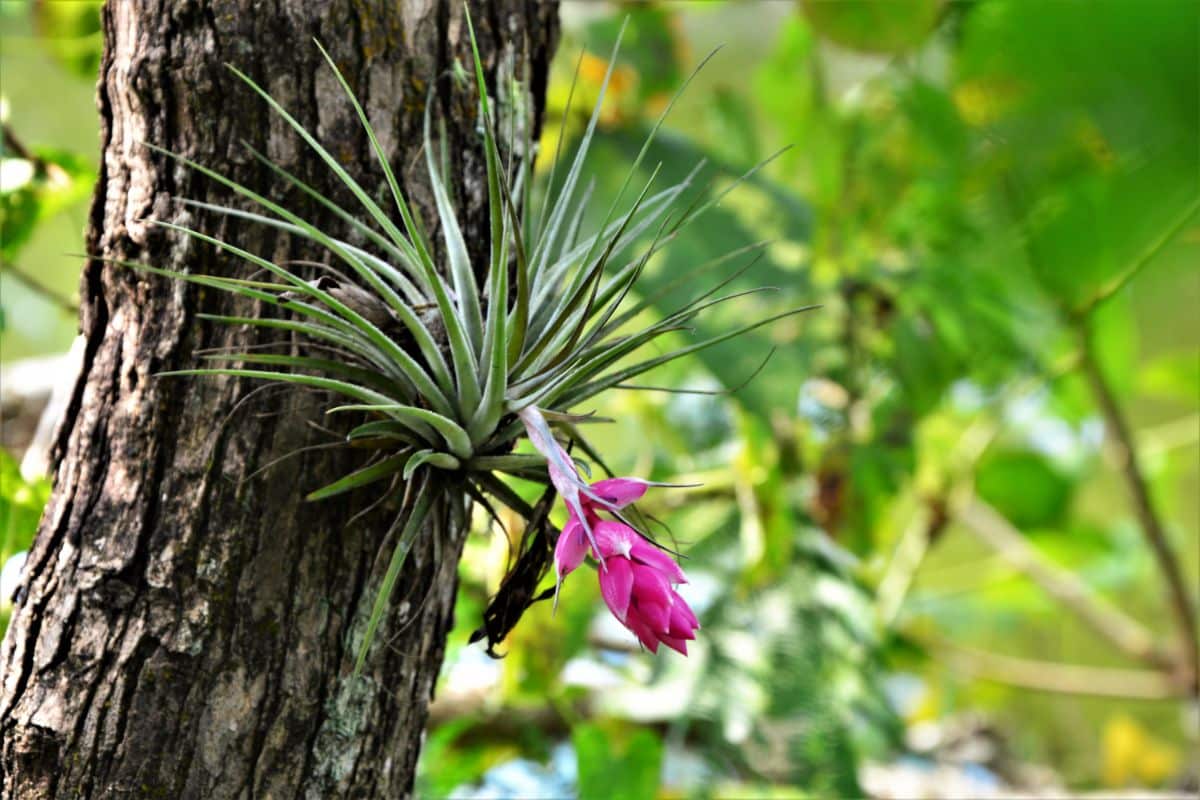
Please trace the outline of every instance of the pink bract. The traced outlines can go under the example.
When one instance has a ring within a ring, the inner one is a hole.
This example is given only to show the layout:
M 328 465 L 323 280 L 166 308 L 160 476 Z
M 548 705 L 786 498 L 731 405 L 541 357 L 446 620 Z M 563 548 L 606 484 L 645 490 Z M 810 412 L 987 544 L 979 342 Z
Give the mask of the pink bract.
M 688 580 L 675 560 L 623 521 L 603 519 L 600 513 L 616 513 L 644 496 L 651 483 L 632 477 L 611 478 L 587 484 L 562 446 L 556 441 L 539 409 L 531 406 L 518 413 L 535 448 L 545 456 L 551 481 L 568 508 L 569 517 L 559 536 L 554 555 L 556 577 L 555 600 L 564 578 L 581 565 L 589 553 L 600 563 L 599 578 L 602 595 L 612 614 L 655 654 L 662 643 L 687 656 L 687 640 L 693 640 L 700 625 L 694 613 L 674 588 Z

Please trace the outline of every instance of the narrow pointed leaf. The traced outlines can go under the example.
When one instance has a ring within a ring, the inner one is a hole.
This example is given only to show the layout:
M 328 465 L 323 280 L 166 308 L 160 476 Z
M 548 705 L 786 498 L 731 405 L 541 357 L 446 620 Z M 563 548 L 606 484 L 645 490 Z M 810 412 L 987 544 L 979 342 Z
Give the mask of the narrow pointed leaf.
M 305 499 L 309 501 L 318 501 L 344 493 L 389 477 L 401 471 L 409 456 L 408 451 L 403 451 L 364 468 L 347 475 L 340 479 L 308 494 Z
M 443 438 L 454 454 L 461 458 L 469 458 L 472 453 L 471 441 L 466 431 L 451 419 L 426 409 L 388 402 L 345 405 L 330 409 L 327 413 L 335 413 L 351 411 L 364 411 L 385 414 L 401 421 L 407 420 L 422 423 L 435 429 Z
M 568 408 L 608 388 L 662 365 L 715 345 L 781 319 L 817 308 L 819 306 L 807 306 L 780 313 L 754 323 L 748 324 L 690 346 L 684 347 L 659 357 L 644 361 L 586 384 L 560 397 L 552 397 L 554 403 Z
M 423 483 L 418 489 L 412 506 L 397 537 L 385 575 L 375 599 L 356 661 L 354 674 L 358 675 L 361 671 L 378 627 L 387 609 L 395 584 L 405 560 L 416 538 L 424 525 L 432 503 L 432 493 L 427 483 Z
M 471 267 L 469 255 L 464 238 L 435 157 L 430 127 L 431 115 L 431 102 L 427 101 L 425 116 L 425 145 L 426 163 L 442 229 L 450 271 L 458 307 L 463 317 L 462 321 L 475 353 L 479 352 L 482 345 L 483 327 L 477 287 Z
M 410 455 L 403 468 L 403 478 L 407 482 L 420 466 L 427 464 L 441 469 L 450 470 L 457 469 L 461 464 L 460 460 L 452 455 L 428 449 L 424 449 Z

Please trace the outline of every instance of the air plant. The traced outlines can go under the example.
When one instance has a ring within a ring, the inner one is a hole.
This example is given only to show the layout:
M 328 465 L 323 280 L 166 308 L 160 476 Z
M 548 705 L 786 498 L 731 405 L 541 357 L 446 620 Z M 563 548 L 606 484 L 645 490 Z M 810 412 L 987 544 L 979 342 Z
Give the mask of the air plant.
M 490 232 L 487 269 L 475 269 L 438 159 L 429 103 L 425 111 L 424 152 L 445 254 L 445 270 L 434 261 L 434 248 L 403 192 L 363 108 L 330 56 L 320 49 L 357 113 L 388 184 L 398 221 L 284 108 L 246 74 L 229 68 L 290 125 L 362 206 L 357 213 L 341 207 L 276 164 L 273 171 L 339 217 L 360 237 L 361 247 L 313 226 L 297 213 L 199 163 L 159 150 L 255 203 L 262 213 L 185 200 L 190 206 L 281 230 L 308 241 L 340 265 L 309 281 L 290 268 L 186 226 L 159 220 L 158 225 L 214 246 L 249 263 L 268 280 L 185 273 L 133 263 L 129 266 L 276 305 L 292 315 L 286 319 L 199 315 L 217 323 L 256 326 L 300 336 L 334 357 L 246 351 L 218 356 L 237 365 L 184 370 L 169 375 L 226 375 L 315 388 L 343 398 L 328 414 L 355 414 L 359 421 L 346 436 L 348 443 L 375 449 L 368 465 L 306 495 L 315 501 L 398 476 L 405 486 L 393 549 L 360 645 L 356 669 L 361 669 L 408 552 L 421 534 L 443 541 L 447 525 L 466 526 L 472 500 L 492 511 L 494 498 L 526 519 L 526 533 L 516 565 L 484 616 L 490 651 L 535 599 L 536 586 L 547 570 L 555 531 L 546 519 L 556 491 L 570 510 L 569 536 L 583 530 L 586 546 L 570 538 L 569 568 L 577 567 L 588 550 L 596 557 L 606 600 L 617 614 L 653 650 L 661 640 L 676 648 L 698 625 L 690 610 L 672 613 L 674 585 L 684 578 L 673 560 L 622 514 L 625 499 L 609 500 L 604 486 L 587 484 L 567 451 L 574 446 L 598 463 L 604 462 L 574 424 L 585 418 L 571 409 L 640 374 L 803 309 L 761 319 L 709 339 L 638 360 L 637 351 L 685 325 L 707 308 L 745 293 L 716 296 L 727 280 L 645 327 L 630 326 L 651 301 L 633 295 L 648 259 L 720 197 L 678 208 L 695 172 L 676 185 L 654 188 L 657 169 L 632 199 L 624 199 L 670 104 L 656 122 L 598 230 L 582 233 L 591 192 L 580 190 L 584 166 L 616 55 L 614 51 L 590 119 L 564 176 L 556 153 L 541 205 L 533 203 L 531 125 L 525 125 L 520 169 L 502 159 L 473 29 L 468 18 L 487 180 Z M 533 508 L 500 478 L 501 473 L 539 481 L 549 488 Z M 522 436 L 528 436 L 541 455 L 513 452 Z M 648 236 L 651 242 L 638 256 L 619 260 Z M 598 510 L 617 518 L 601 521 Z

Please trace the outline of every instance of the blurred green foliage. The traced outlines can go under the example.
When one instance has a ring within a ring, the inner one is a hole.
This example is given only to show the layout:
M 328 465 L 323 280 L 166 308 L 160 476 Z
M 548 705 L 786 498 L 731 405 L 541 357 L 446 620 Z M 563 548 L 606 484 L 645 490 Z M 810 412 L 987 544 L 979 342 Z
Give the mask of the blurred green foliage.
M 0 257 L 11 264 L 40 224 L 90 194 L 95 172 L 77 154 L 44 148 L 31 148 L 20 155 L 6 155 L 0 163 L 0 169 L 4 169 L 4 180 L 0 190 Z
M 49 498 L 50 488 L 48 480 L 44 479 L 27 480 L 22 477 L 18 464 L 6 450 L 0 449 L 0 569 L 15 555 L 28 549 L 31 545 L 43 510 Z M 12 596 L 0 596 L 0 633 L 6 630 L 12 607 Z
M 1168 643 L 1179 635 L 1165 608 L 1163 585 L 1131 510 L 1121 475 L 1104 456 L 1106 421 L 1081 359 L 1085 353 L 1136 427 L 1138 448 L 1190 586 L 1196 576 L 1197 322 L 1189 310 L 1200 298 L 1192 262 L 1197 254 L 1196 45 L 1187 5 L 847 2 L 782 5 L 642 4 L 580 15 L 559 55 L 560 77 L 551 87 L 548 145 L 581 129 L 581 112 L 563 107 L 578 46 L 587 48 L 579 86 L 585 108 L 621 19 L 628 27 L 594 179 L 603 210 L 670 90 L 713 44 L 728 43 L 682 98 L 647 163 L 677 178 L 706 158 L 699 196 L 718 191 L 783 145 L 793 146 L 748 180 L 650 266 L 647 294 L 663 291 L 660 309 L 749 264 L 728 289 L 777 286 L 701 317 L 686 340 L 795 305 L 821 303 L 821 310 L 699 355 L 696 366 L 666 369 L 650 383 L 672 388 L 734 389 L 775 349 L 767 367 L 730 397 L 619 393 L 599 412 L 621 420 L 605 449 L 618 471 L 706 484 L 693 498 L 647 499 L 689 556 L 687 567 L 716 586 L 702 612 L 703 640 L 686 665 L 656 659 L 649 672 L 625 665 L 626 680 L 685 698 L 654 712 L 644 703 L 594 702 L 595 711 L 661 720 L 667 739 L 703 754 L 723 781 L 668 781 L 668 790 L 703 796 L 790 786 L 819 797 L 857 795 L 861 764 L 904 749 L 903 726 L 977 709 L 994 715 L 1018 758 L 1051 764 L 1071 785 L 1110 785 L 1112 752 L 1094 735 L 1127 714 L 1168 735 L 1176 755 L 1194 744 L 1173 700 L 1150 703 L 1039 693 L 1005 685 L 1005 675 L 948 669 L 940 642 L 1041 662 L 1132 667 L 1140 664 L 1086 627 L 958 517 L 964 494 L 986 504 L 1035 548 L 1035 558 L 1073 571 L 1095 596 L 1114 600 Z M 564 662 L 597 658 L 596 639 L 563 647 L 557 637 L 578 635 L 581 579 L 571 579 L 557 619 L 531 614 L 516 632 L 501 685 L 517 673 L 522 704 L 578 691 L 555 683 Z M 763 247 L 692 277 L 690 271 L 733 249 L 767 240 Z M 890 680 L 908 675 L 922 688 L 903 704 L 889 694 Z M 1187 771 L 1179 759 L 1146 783 L 1167 784 Z M 491 584 L 467 571 L 464 592 L 482 598 Z M 527 650 L 555 653 L 530 674 Z M 454 760 L 445 752 L 428 769 Z
M 7 0 L 0 4 L 0 73 L 6 78 L 0 85 L 0 284 L 0 360 L 65 350 L 75 332 L 72 304 L 78 282 L 86 207 L 97 173 L 99 120 L 94 103 L 94 90 L 102 44 L 99 1 Z
M 50 0 L 31 0 L 30 15 L 39 40 L 52 58 L 73 75 L 88 81 L 96 80 L 103 44 L 100 13 L 104 0 L 76 0 L 69 2 Z
M 1069 692 L 1036 691 L 974 652 L 1020 660 L 1049 675 L 1059 666 L 1153 670 L 1079 619 L 963 511 L 981 502 L 1041 565 L 1068 571 L 1084 585 L 1083 602 L 1119 608 L 1168 650 L 1180 635 L 1133 504 L 1122 459 L 1135 457 L 1188 587 L 1199 585 L 1200 277 L 1199 49 L 1192 2 L 855 2 L 563 4 L 566 29 L 549 92 L 543 155 L 573 146 L 623 20 L 629 19 L 591 170 L 598 214 L 606 210 L 649 125 L 709 48 L 726 44 L 679 101 L 645 163 L 673 182 L 704 159 L 696 197 L 709 198 L 787 145 L 647 267 L 644 314 L 653 315 L 727 277 L 727 291 L 777 287 L 715 308 L 678 336 L 681 345 L 800 304 L 822 307 L 658 371 L 645 384 L 726 394 L 613 391 L 598 412 L 619 421 L 594 435 L 614 471 L 704 487 L 653 490 L 642 507 L 687 557 L 689 596 L 704 625 L 688 659 L 640 654 L 607 621 L 592 574 L 582 569 L 565 584 L 558 610 L 535 605 L 508 639 L 506 659 L 490 664 L 464 642 L 507 567 L 508 539 L 498 528 L 471 539 L 461 567 L 460 601 L 439 698 L 456 712 L 435 718 L 422 759 L 421 796 L 468 795 L 513 763 L 546 765 L 542 785 L 588 797 L 859 796 L 864 765 L 912 751 L 912 726 L 981 713 L 1001 732 L 1013 761 L 1047 764 L 1070 787 L 1177 786 L 1200 769 L 1182 700 L 1091 696 L 1088 684 Z M 14 95 L 9 124 L 35 146 L 87 152 L 37 121 L 50 112 Z M 1107 391 L 1132 434 L 1124 455 L 1103 405 Z M 58 330 L 4 354 L 62 349 Z M 18 263 L 30 257 L 59 215 L 38 222 Z M 21 66 L 63 58 L 41 44 Z M 573 107 L 565 102 L 581 48 L 585 50 Z M 557 747 L 574 751 L 575 771 L 559 769 Z M 6 10 L 5 26 L 33 25 Z
M 658 788 L 662 757 L 662 744 L 654 734 L 646 730 L 635 730 L 618 746 L 616 737 L 599 726 L 592 724 L 580 724 L 572 730 L 572 739 L 579 767 L 579 800 L 634 800 L 653 796 Z

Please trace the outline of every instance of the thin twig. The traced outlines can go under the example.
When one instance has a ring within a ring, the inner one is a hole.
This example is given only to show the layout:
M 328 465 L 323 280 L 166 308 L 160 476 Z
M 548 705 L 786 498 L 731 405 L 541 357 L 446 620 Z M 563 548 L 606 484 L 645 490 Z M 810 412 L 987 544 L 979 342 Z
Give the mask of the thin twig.
M 1136 620 L 1091 591 L 1088 586 L 1073 573 L 1046 558 L 1002 515 L 992 506 L 977 498 L 970 498 L 956 514 L 957 519 L 1013 566 L 1123 652 L 1154 667 L 1170 670 L 1178 663 L 1170 654 L 1162 651 L 1157 645 L 1152 634 Z
M 1186 682 L 1193 697 L 1200 697 L 1200 642 L 1198 638 L 1196 614 L 1184 575 L 1168 538 L 1160 515 L 1155 507 L 1136 449 L 1132 432 L 1107 380 L 1096 361 L 1090 338 L 1085 330 L 1081 332 L 1081 368 L 1102 411 L 1123 476 L 1132 497 L 1135 513 L 1167 584 L 1169 603 L 1178 625 L 1184 650 L 1181 661 L 1187 668 Z
M 1084 317 L 1119 292 L 1151 262 L 1200 209 L 1200 198 L 1195 198 L 1159 237 L 1154 240 L 1123 272 L 1101 287 L 1086 301 L 1072 312 L 1074 316 L 1080 318 Z
M 1149 700 L 1160 700 L 1178 697 L 1180 693 L 1163 673 L 1156 671 L 1098 667 L 1018 658 L 957 646 L 944 642 L 935 642 L 931 645 L 943 662 L 976 678 L 1034 690 L 1061 693 Z
M 47 300 L 64 312 L 74 315 L 79 313 L 79 306 L 71 299 L 46 285 L 9 262 L 4 261 L 0 263 L 0 273 L 10 275 L 38 295 Z
M 879 619 L 885 628 L 893 626 L 931 543 L 930 524 L 934 516 L 928 503 L 918 501 L 915 508 L 899 536 L 886 570 L 876 588 L 876 605 Z

